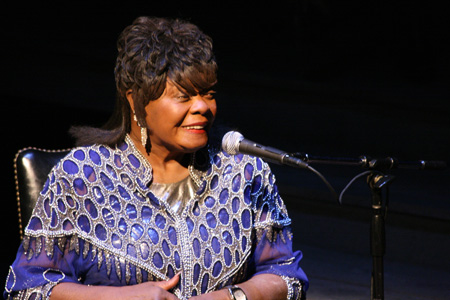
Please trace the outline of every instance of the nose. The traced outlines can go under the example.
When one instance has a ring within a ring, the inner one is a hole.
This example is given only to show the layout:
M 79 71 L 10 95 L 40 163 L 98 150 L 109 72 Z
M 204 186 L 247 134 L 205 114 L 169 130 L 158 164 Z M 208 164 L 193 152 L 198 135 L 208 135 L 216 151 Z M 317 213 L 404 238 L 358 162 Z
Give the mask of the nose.
M 216 105 L 215 100 L 211 99 L 206 99 L 200 95 L 197 95 L 192 98 L 193 102 L 191 106 L 191 113 L 196 114 L 206 115 L 212 113 L 214 116 Z

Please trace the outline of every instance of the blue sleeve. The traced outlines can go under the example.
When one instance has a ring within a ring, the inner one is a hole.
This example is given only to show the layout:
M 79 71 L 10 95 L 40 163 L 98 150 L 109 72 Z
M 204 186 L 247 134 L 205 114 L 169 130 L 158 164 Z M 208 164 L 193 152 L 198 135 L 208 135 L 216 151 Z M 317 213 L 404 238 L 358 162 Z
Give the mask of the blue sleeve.
M 268 273 L 278 275 L 283 278 L 288 287 L 288 299 L 299 299 L 304 297 L 309 283 L 306 275 L 300 266 L 300 262 L 302 258 L 302 251 L 293 251 L 291 223 L 286 207 L 279 194 L 277 186 L 275 183 L 275 178 L 267 164 L 265 164 L 265 173 L 263 181 L 264 190 L 263 194 L 259 196 L 255 203 L 255 221 L 254 225 L 256 230 L 256 244 L 254 247 L 253 262 L 255 267 L 255 275 Z

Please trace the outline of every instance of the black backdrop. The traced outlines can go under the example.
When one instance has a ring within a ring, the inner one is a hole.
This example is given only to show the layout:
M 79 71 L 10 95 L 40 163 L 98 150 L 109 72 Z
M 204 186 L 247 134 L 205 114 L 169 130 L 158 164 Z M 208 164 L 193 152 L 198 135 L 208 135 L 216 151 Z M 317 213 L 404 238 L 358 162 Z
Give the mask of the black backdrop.
M 17 248 L 13 163 L 14 153 L 22 147 L 69 148 L 73 142 L 66 132 L 72 124 L 101 125 L 111 111 L 115 96 L 113 73 L 116 39 L 120 31 L 139 15 L 169 16 L 190 19 L 214 39 L 220 74 L 218 119 L 240 129 L 247 138 L 290 151 L 300 151 L 320 155 L 355 157 L 362 154 L 377 156 L 393 156 L 407 160 L 424 159 L 450 161 L 449 83 L 448 10 L 444 3 L 436 1 L 398 1 L 382 5 L 373 1 L 283 0 L 268 2 L 262 1 L 231 1 L 194 3 L 166 1 L 162 3 L 125 3 L 55 4 L 17 3 L 2 10 L 2 84 L 1 93 L 3 117 L 1 124 L 6 135 L 2 149 L 3 180 L 2 241 L 12 241 L 2 259 L 1 274 L 5 274 Z M 401 174 L 408 178 L 400 182 L 399 204 L 396 209 L 428 218 L 449 219 L 450 206 L 449 171 Z M 332 169 L 325 175 L 340 188 L 346 180 L 340 170 Z M 297 185 L 290 182 L 291 173 L 282 169 L 279 178 L 286 178 L 286 185 Z M 323 190 L 319 182 L 305 180 L 303 184 Z

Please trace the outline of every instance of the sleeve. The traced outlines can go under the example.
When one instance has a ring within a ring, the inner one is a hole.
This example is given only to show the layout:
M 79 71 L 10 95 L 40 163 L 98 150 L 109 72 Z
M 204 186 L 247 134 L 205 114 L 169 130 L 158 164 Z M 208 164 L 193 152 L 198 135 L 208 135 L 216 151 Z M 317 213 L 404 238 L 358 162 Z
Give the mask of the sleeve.
M 300 266 L 302 255 L 301 251 L 293 251 L 291 221 L 288 215 L 287 210 L 279 194 L 275 182 L 275 178 L 268 165 L 264 163 L 264 168 L 263 191 L 256 201 L 255 210 L 255 216 L 256 242 L 253 255 L 255 270 L 255 275 L 268 273 L 280 276 L 286 282 L 288 289 L 288 295 L 287 299 L 303 299 L 306 295 L 306 291 L 308 288 L 308 278 Z
M 73 238 L 56 240 L 53 246 L 53 252 L 51 256 L 42 248 L 44 243 L 45 237 L 38 237 L 34 238 L 26 237 L 20 246 L 15 260 L 10 267 L 3 295 L 5 299 L 49 299 L 53 287 L 60 282 L 68 282 L 79 283 L 83 278 L 85 271 L 83 268 L 90 259 L 82 255 L 73 249 L 69 245 L 72 241 L 72 244 L 76 243 L 78 247 L 84 247 L 82 239 L 75 242 Z
M 62 220 L 62 215 L 56 213 L 55 206 L 62 210 L 62 202 L 58 200 L 65 194 L 65 190 L 70 187 L 58 175 L 57 167 L 51 171 L 38 199 L 31 218 L 25 231 L 25 235 L 17 253 L 16 258 L 9 270 L 3 295 L 5 299 L 48 299 L 53 287 L 60 282 L 79 282 L 82 275 L 91 264 L 87 263 L 89 259 L 84 248 L 84 241 L 78 238 L 77 233 L 71 232 L 67 221 L 65 231 L 55 226 L 56 220 Z M 76 204 L 73 209 L 76 210 Z M 67 212 L 70 211 L 64 207 Z

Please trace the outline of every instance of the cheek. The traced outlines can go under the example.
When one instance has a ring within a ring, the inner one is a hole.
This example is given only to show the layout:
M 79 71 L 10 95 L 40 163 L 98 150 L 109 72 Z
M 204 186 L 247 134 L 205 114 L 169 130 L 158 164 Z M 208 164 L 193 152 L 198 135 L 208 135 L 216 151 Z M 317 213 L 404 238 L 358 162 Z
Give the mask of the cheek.
M 213 117 L 215 117 L 217 112 L 217 105 L 215 101 L 214 100 L 212 104 L 211 102 L 210 109 L 211 113 L 212 112 Z

